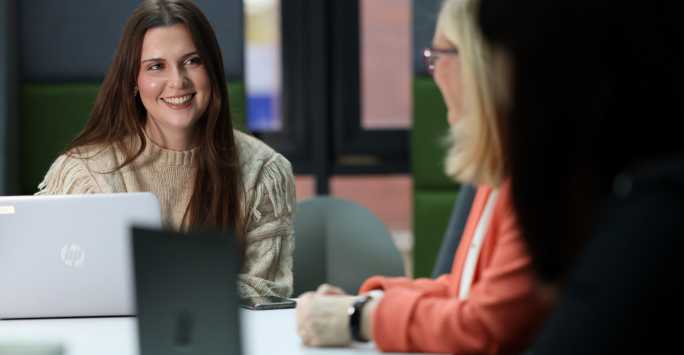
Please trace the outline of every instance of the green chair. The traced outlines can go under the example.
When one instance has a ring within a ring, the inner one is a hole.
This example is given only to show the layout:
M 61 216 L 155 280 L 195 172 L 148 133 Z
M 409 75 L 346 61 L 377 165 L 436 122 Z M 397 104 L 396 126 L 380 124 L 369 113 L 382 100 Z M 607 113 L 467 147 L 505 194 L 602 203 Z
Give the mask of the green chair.
M 329 283 L 340 287 L 349 293 L 356 293 L 364 280 L 373 275 L 398 276 L 405 276 L 402 257 L 397 249 L 387 228 L 371 211 L 353 202 L 337 198 L 325 196 L 312 198 L 298 203 L 295 218 L 294 288 L 294 295 L 297 296 L 304 292 L 315 290 L 321 283 Z
M 32 194 L 36 192 L 37 186 L 52 163 L 84 126 L 88 118 L 99 89 L 99 84 L 68 84 L 24 84 L 21 89 L 21 124 L 20 129 L 21 135 L 20 188 L 22 194 Z M 244 128 L 244 92 L 242 83 L 230 83 L 229 90 L 232 114 L 237 129 Z
M 413 233 L 414 237 L 413 258 L 413 276 L 418 277 L 430 277 L 435 264 L 440 246 L 447 227 L 450 215 L 460 187 L 447 177 L 444 172 L 444 159 L 446 155 L 446 145 L 443 143 L 448 131 L 447 115 L 445 105 L 438 89 L 430 77 L 414 77 L 414 116 L 411 134 L 411 159 L 413 179 Z

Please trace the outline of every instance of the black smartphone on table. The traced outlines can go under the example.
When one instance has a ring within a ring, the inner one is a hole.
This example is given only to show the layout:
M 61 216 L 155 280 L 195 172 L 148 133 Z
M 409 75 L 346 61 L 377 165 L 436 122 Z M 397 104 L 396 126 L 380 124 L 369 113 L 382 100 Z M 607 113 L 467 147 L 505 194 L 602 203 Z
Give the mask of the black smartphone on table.
M 280 309 L 295 308 L 296 304 L 296 301 L 286 298 L 275 296 L 260 296 L 256 297 L 240 298 L 240 306 L 247 309 L 252 310 L 267 310 Z

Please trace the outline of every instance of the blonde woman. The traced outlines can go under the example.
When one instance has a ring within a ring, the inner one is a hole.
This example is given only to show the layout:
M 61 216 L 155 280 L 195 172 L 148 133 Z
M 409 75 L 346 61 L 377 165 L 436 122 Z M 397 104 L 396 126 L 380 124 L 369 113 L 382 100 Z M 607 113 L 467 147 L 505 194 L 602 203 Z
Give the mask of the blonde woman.
M 301 295 L 297 308 L 298 330 L 304 344 L 314 346 L 343 346 L 351 342 L 373 340 L 380 350 L 402 352 L 445 352 L 459 354 L 490 354 L 519 352 L 530 343 L 549 306 L 538 290 L 529 258 L 511 207 L 510 194 L 502 152 L 502 126 L 494 104 L 499 71 L 493 63 L 493 54 L 482 41 L 475 23 L 476 0 L 446 0 L 441 9 L 432 48 L 426 50 L 425 55 L 430 69 L 447 105 L 451 128 L 452 145 L 446 161 L 447 173 L 459 181 L 477 184 L 478 190 L 450 273 L 437 279 L 421 279 L 372 277 L 362 285 L 359 296 L 346 296 L 335 286 L 323 285 L 314 293 Z

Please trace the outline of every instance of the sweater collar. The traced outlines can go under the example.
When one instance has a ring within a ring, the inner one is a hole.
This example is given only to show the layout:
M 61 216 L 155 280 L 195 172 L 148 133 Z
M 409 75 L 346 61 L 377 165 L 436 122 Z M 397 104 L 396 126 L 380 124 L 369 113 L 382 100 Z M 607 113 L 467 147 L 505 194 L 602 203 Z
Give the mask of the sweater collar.
M 164 148 L 153 142 L 145 133 L 146 146 L 142 154 L 146 157 L 153 158 L 155 164 L 159 164 L 167 166 L 183 166 L 192 167 L 194 163 L 198 149 L 197 147 L 182 151 L 177 151 Z

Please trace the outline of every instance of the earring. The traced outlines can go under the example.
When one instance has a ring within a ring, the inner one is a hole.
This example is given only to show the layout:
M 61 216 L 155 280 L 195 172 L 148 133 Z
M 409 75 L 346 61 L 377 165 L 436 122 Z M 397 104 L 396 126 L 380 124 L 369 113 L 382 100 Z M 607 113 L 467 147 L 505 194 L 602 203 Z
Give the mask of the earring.
M 134 97 L 138 95 L 138 91 L 139 91 L 137 86 L 135 86 L 134 89 Z

